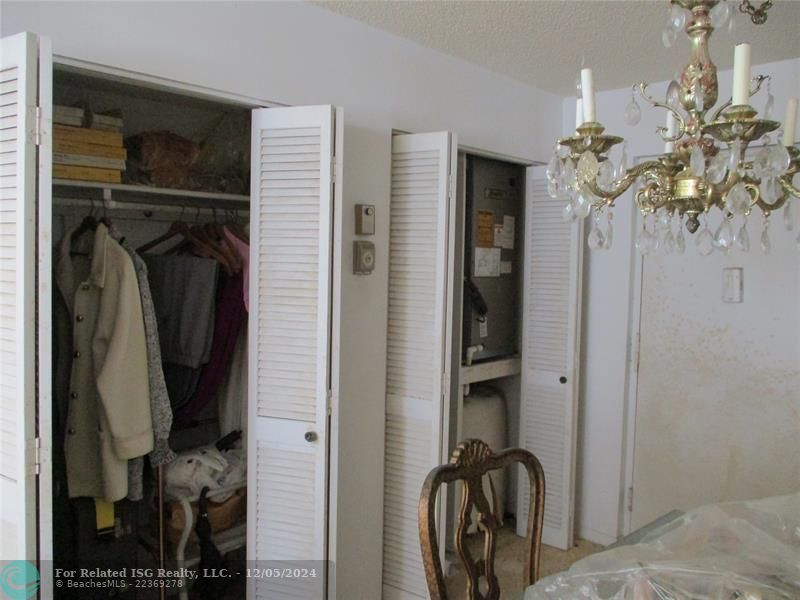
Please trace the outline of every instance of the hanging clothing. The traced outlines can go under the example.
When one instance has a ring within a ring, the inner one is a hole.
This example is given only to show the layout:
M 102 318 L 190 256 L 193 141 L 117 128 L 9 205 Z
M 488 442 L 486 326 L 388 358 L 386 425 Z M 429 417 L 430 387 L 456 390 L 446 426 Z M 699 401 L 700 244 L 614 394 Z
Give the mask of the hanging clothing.
M 126 241 L 116 226 L 112 225 L 109 229 L 110 236 L 121 245 L 130 257 L 135 269 L 138 283 L 142 308 L 147 350 L 150 400 L 154 437 L 154 447 L 148 458 L 154 468 L 174 461 L 175 455 L 169 446 L 169 436 L 172 426 L 173 416 L 163 372 L 156 315 L 150 290 L 146 265 L 142 259 Z M 128 471 L 128 500 L 137 501 L 143 498 L 144 487 L 143 482 L 144 461 L 142 457 L 129 460 Z
M 249 313 L 249 264 L 250 254 L 249 245 L 240 239 L 231 232 L 228 227 L 224 227 L 224 233 L 226 237 L 234 246 L 242 261 L 243 289 L 243 297 L 245 308 Z
M 52 433 L 52 445 L 54 449 L 61 450 L 52 452 L 52 483 L 53 487 L 52 500 L 53 553 L 56 568 L 66 568 L 76 545 L 76 536 L 73 509 L 68 493 L 66 461 L 63 450 L 65 441 L 72 362 L 72 338 L 71 321 L 68 309 L 57 286 L 53 286 L 52 296 L 53 328 L 52 362 L 54 370 L 52 384 L 53 408 Z M 55 248 L 53 264 L 57 263 L 58 249 Z
M 73 230 L 68 231 L 61 242 L 55 268 L 56 282 L 68 311 L 72 333 L 72 357 L 66 439 L 64 445 L 69 496 L 73 498 L 82 496 L 101 497 L 111 502 L 124 498 L 128 491 L 128 459 L 145 455 L 153 450 L 153 434 L 147 368 L 147 354 L 141 302 L 135 271 L 130 258 L 122 247 L 109 236 L 107 228 L 101 222 L 92 236 L 85 235 L 78 239 L 76 250 L 89 256 L 70 256 Z
M 208 362 L 213 338 L 218 265 L 215 260 L 185 255 L 161 255 L 143 254 L 143 258 L 147 266 L 151 291 L 156 312 L 163 361 L 196 368 Z
M 143 258 L 147 266 L 150 288 L 156 313 L 163 364 L 163 371 L 173 412 L 187 403 L 194 393 L 200 378 L 201 368 L 209 360 L 213 338 L 218 270 L 218 263 L 211 259 L 182 255 L 178 256 L 144 254 Z
M 242 273 L 237 273 L 232 275 L 222 277 L 216 308 L 213 342 L 208 364 L 204 367 L 195 392 L 190 401 L 176 411 L 175 422 L 177 427 L 184 427 L 214 399 L 229 368 L 240 329 L 246 315 L 243 300 Z
M 172 363 L 163 363 L 163 370 L 171 404 L 174 413 L 181 407 L 185 405 L 192 397 L 199 381 L 202 370 L 202 367 L 189 367 Z
M 242 324 L 236 343 L 228 372 L 220 387 L 217 399 L 218 403 L 218 414 L 221 436 L 225 436 L 233 431 L 241 430 L 246 438 L 246 425 L 248 386 L 248 330 L 246 319 Z M 245 442 L 242 447 L 247 447 Z

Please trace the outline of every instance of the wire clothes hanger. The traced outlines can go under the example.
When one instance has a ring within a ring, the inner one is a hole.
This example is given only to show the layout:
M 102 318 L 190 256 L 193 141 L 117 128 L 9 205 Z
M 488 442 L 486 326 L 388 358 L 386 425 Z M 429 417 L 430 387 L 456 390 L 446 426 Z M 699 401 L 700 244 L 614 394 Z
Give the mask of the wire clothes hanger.
M 226 226 L 232 234 L 244 243 L 249 245 L 249 236 L 243 226 L 238 220 L 238 213 L 237 209 L 232 209 L 232 217 Z
M 86 233 L 93 231 L 97 228 L 98 222 L 94 215 L 95 209 L 95 202 L 94 198 L 91 198 L 90 211 L 83 219 L 77 228 L 72 233 L 70 239 L 71 244 L 77 241 Z M 90 256 L 89 252 L 70 251 L 70 254 L 74 256 Z
M 178 220 L 172 223 L 166 233 L 137 248 L 137 252 L 141 254 L 148 251 L 177 236 L 181 236 L 183 240 L 166 252 L 170 254 L 187 251 L 191 251 L 200 256 L 215 259 L 228 274 L 232 274 L 233 268 L 228 257 L 203 233 L 202 227 L 199 223 L 200 208 L 197 207 L 196 219 L 197 225 L 190 227 L 184 220 Z

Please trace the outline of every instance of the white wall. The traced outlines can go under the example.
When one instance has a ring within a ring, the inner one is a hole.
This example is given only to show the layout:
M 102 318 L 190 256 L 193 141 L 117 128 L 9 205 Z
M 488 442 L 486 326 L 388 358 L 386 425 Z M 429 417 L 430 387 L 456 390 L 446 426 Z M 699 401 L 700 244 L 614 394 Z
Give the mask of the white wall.
M 772 221 L 773 255 L 766 258 L 759 253 L 760 219 L 750 218 L 751 254 L 733 253 L 729 256 L 698 257 L 690 235 L 685 256 L 645 258 L 643 296 L 658 305 L 658 311 L 645 311 L 641 344 L 644 350 L 666 342 L 667 353 L 656 369 L 648 369 L 639 382 L 640 395 L 665 415 L 678 414 L 717 434 L 692 437 L 686 453 L 667 459 L 672 470 L 660 472 L 661 484 L 677 491 L 669 495 L 663 487 L 664 509 L 746 496 L 779 493 L 785 489 L 776 481 L 792 474 L 796 486 L 800 461 L 784 456 L 776 444 L 761 442 L 771 432 L 785 432 L 788 418 L 797 432 L 800 344 L 798 325 L 798 255 L 778 213 Z M 630 193 L 617 200 L 614 247 L 608 252 L 585 252 L 584 316 L 580 426 L 578 534 L 606 544 L 623 532 L 624 448 L 627 352 L 633 267 L 638 264 L 633 247 L 634 228 L 639 228 Z M 664 110 L 655 110 L 639 99 L 644 118 L 635 128 L 625 125 L 622 116 L 632 92 L 627 88 L 597 94 L 597 115 L 609 132 L 627 138 L 629 158 L 659 153 L 664 149 L 653 130 L 664 122 Z M 782 120 L 786 98 L 800 95 L 800 59 L 753 67 L 753 74 L 772 74 L 776 118 Z M 727 306 L 721 302 L 722 266 L 742 266 L 745 270 L 745 303 Z M 664 420 L 662 448 L 679 440 L 678 423 Z M 574 131 L 574 100 L 564 100 L 563 131 Z M 731 72 L 720 72 L 720 97 L 730 95 Z M 733 360 L 734 349 L 740 347 L 747 351 L 747 361 Z M 663 82 L 653 86 L 652 95 L 662 98 L 667 85 Z M 763 111 L 765 92 L 754 99 L 755 108 Z M 708 476 L 729 473 L 729 483 Z M 727 416 L 721 429 L 717 420 L 721 410 Z M 747 448 L 745 459 L 735 448 Z M 767 383 L 768 374 L 780 378 Z M 703 364 L 702 376 L 697 370 L 698 362 Z
M 382 492 L 389 179 L 391 130 L 423 131 L 449 129 L 458 133 L 461 144 L 534 160 L 543 160 L 558 133 L 561 99 L 313 6 L 299 3 L 188 3 L 146 2 L 137 3 L 5 2 L 0 7 L 2 35 L 28 30 L 51 37 L 56 54 L 288 104 L 332 103 L 345 107 L 344 203 L 345 235 L 342 244 L 341 384 L 340 393 L 340 463 L 337 573 L 338 598 L 380 598 Z M 350 271 L 354 203 L 377 204 L 376 242 L 378 259 L 375 272 L 369 277 L 354 277 Z

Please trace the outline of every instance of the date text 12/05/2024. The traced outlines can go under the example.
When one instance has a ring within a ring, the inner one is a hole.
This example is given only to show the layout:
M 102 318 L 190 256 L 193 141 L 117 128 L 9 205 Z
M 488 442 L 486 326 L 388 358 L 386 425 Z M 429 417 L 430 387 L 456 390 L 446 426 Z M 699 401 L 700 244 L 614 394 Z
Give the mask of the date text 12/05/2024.
M 173 570 L 154 568 L 124 568 L 116 570 L 112 569 L 55 569 L 54 575 L 56 579 L 66 578 L 70 579 L 79 578 L 83 579 L 114 578 L 124 579 L 129 578 L 185 579 L 212 578 L 222 578 L 239 576 L 243 574 L 248 578 L 295 578 L 302 579 L 319 577 L 318 569 L 310 568 L 283 568 L 244 568 L 244 573 L 227 569 L 203 569 L 202 572 L 186 568 Z

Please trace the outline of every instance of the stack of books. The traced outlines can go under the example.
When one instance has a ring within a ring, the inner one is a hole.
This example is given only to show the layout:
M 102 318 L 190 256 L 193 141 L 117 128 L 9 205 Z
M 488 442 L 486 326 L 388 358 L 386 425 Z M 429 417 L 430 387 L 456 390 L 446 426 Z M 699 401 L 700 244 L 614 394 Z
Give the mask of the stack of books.
M 94 114 L 88 118 L 83 108 L 62 106 L 54 106 L 53 161 L 54 165 L 53 178 L 113 183 L 120 183 L 127 156 L 123 143 L 122 128 L 123 122 L 120 117 Z

